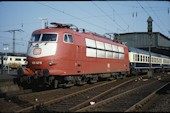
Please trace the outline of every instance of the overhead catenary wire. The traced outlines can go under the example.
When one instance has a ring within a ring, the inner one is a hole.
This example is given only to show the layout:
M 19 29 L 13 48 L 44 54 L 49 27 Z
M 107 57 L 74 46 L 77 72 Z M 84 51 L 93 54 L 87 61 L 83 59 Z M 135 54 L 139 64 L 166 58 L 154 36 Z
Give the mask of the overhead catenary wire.
M 96 16 L 91 13 L 91 12 L 84 9 L 80 7 L 75 4 L 73 4 L 74 8 L 75 6 L 84 12 L 98 19 L 99 19 L 105 23 L 108 23 L 106 24 L 111 26 L 112 25 L 108 22 L 98 17 L 104 17 L 105 15 Z M 90 17 L 91 16 L 87 17 L 82 17 L 84 18 L 88 18 L 89 20 Z
M 106 2 L 109 7 L 115 11 L 115 12 L 122 20 L 127 26 L 127 27 L 131 26 L 122 18 L 122 15 L 121 17 L 119 13 L 117 13 L 117 11 L 107 2 Z M 136 31 L 132 28 L 131 27 L 132 31 Z
M 95 24 L 93 23 L 91 23 L 87 21 L 82 19 L 83 18 L 77 17 L 68 13 L 62 11 L 49 5 L 44 4 L 40 2 L 35 2 L 49 8 L 55 11 L 62 13 L 66 15 L 74 18 L 84 22 L 88 24 L 92 25 L 96 27 L 104 30 L 108 30 L 110 33 L 111 30 L 103 27 Z
M 168 33 L 168 28 L 166 26 L 161 20 L 159 17 L 160 16 L 157 16 L 156 12 L 153 10 L 149 3 L 148 4 L 150 8 L 153 13 L 157 18 L 164 27 L 162 28 L 165 28 L 167 31 Z
M 144 11 L 148 16 L 151 16 L 148 12 L 139 2 L 138 0 L 137 2 Z M 162 27 L 161 29 L 158 23 L 157 25 L 157 23 L 152 17 L 154 24 L 155 22 L 155 26 L 156 24 L 158 28 L 164 33 L 164 30 L 163 32 Z
M 130 8 L 142 8 L 140 6 L 138 7 L 138 6 L 134 6 L 134 5 L 127 5 L 127 4 L 124 4 L 124 1 L 122 1 L 115 3 L 116 5 L 123 6 L 123 7 L 130 7 Z M 165 9 L 170 7 L 159 7 L 159 6 L 152 6 L 152 8 L 159 8 L 159 9 Z M 146 7 L 146 6 L 144 7 L 145 9 L 149 9 L 149 7 Z M 121 4 L 120 2 L 122 2 Z M 106 0 L 109 1 L 109 0 Z M 135 2 L 135 1 L 134 1 Z M 123 3 L 123 4 L 122 4 Z
M 1 25 L 1 27 L 6 27 L 17 26 L 21 26 L 22 29 L 24 26 L 24 25 L 29 24 L 27 25 L 38 24 L 41 22 L 33 22 L 25 23 L 21 22 L 23 23 L 19 23 L 7 25 Z
M 100 11 L 104 14 L 113 22 L 119 27 L 123 30 L 121 31 L 125 31 L 125 29 L 115 21 L 112 21 L 112 18 L 108 15 L 107 14 L 106 12 L 105 12 L 98 6 L 97 5 L 95 2 L 91 1 Z

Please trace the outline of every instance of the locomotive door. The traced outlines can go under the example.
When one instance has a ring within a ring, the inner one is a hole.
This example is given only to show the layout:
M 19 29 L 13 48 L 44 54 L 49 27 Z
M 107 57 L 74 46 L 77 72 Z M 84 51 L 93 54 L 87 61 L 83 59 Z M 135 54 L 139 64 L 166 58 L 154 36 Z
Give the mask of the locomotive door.
M 81 38 L 80 35 L 76 35 L 76 69 L 78 74 L 81 73 L 82 73 L 82 46 L 81 42 L 79 42 Z

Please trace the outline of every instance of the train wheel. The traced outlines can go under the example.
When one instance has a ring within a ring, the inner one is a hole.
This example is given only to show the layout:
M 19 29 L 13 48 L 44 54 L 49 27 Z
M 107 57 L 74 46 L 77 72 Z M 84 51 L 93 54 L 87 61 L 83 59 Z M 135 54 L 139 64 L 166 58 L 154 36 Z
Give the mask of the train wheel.
M 96 75 L 92 75 L 92 78 L 89 79 L 89 82 L 92 83 L 96 83 L 98 80 L 98 76 Z
M 66 87 L 66 88 L 74 86 L 74 83 L 70 81 L 66 83 L 65 82 L 64 87 Z
M 72 76 L 66 76 L 64 79 L 65 83 L 62 85 L 65 87 L 71 87 L 75 85 L 76 83 L 75 78 Z
M 117 75 L 112 74 L 111 77 L 108 78 L 108 80 L 111 80 L 109 81 L 117 79 Z
M 86 81 L 86 77 L 84 76 L 75 76 L 76 84 L 79 85 L 83 85 L 87 83 Z

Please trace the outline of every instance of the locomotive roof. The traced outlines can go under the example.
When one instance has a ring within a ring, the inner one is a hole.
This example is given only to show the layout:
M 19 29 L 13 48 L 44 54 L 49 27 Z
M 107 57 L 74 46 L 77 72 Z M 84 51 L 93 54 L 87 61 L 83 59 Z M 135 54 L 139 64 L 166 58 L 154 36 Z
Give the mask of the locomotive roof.
M 52 32 L 50 31 L 54 32 L 63 31 L 61 30 L 65 31 L 66 30 L 76 32 L 81 34 L 92 35 L 98 38 L 105 39 L 103 40 L 111 41 L 119 45 L 119 44 L 123 46 L 127 46 L 125 45 L 120 42 L 113 40 L 108 37 L 104 35 L 102 35 L 89 31 L 86 30 L 81 28 L 82 29 L 78 29 L 75 25 L 71 24 L 63 24 L 54 22 L 50 23 L 55 26 L 53 27 L 48 27 L 44 29 L 35 30 L 33 33 L 37 33 L 48 32 Z M 78 31 L 82 30 L 82 32 L 80 32 Z

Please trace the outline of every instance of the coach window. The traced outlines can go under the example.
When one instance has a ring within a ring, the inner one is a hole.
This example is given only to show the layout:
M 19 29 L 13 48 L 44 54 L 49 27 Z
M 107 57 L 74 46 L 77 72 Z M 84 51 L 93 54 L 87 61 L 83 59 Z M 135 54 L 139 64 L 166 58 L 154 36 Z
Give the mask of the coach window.
M 64 42 L 69 43 L 73 43 L 73 38 L 71 34 L 65 34 L 64 37 Z
M 20 58 L 16 58 L 15 61 L 21 61 L 21 59 Z
M 2 59 L 7 60 L 7 58 L 5 57 Z
M 139 61 L 139 53 L 137 56 L 137 61 Z

